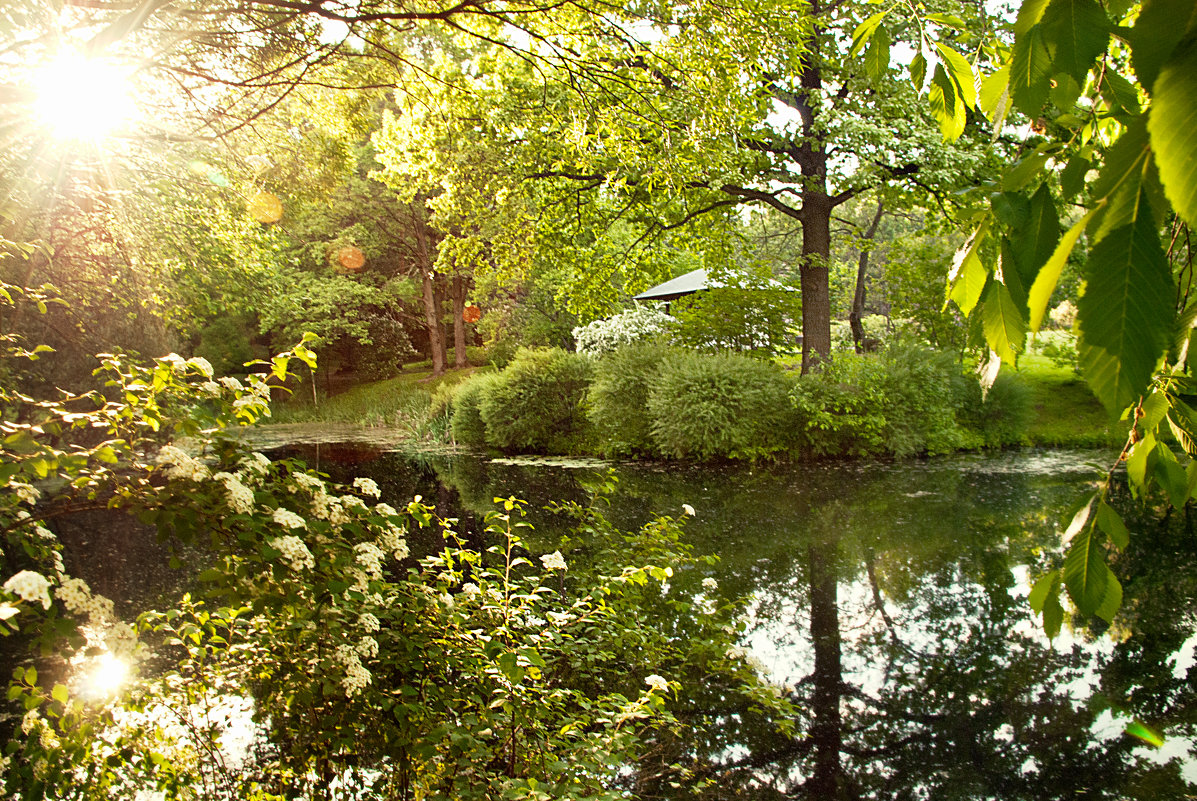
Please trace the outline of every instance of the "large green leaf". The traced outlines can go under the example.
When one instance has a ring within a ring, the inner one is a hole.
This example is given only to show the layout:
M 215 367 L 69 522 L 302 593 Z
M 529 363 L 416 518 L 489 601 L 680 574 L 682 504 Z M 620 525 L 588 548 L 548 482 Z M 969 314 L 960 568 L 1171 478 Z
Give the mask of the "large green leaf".
M 1173 58 L 1166 63 L 1153 87 L 1153 103 L 1148 124 L 1152 148 L 1166 194 L 1180 216 L 1191 225 L 1197 224 L 1197 39 L 1191 39 L 1179 48 Z
M 1048 96 L 1052 71 L 1052 59 L 1045 43 L 1040 26 L 1035 25 L 1023 35 L 1017 38 L 1011 54 L 1010 65 L 1010 92 L 1015 105 L 1024 113 L 1033 118 L 1038 116 Z
M 971 66 L 965 57 L 951 47 L 941 42 L 937 42 L 935 46 L 938 53 L 956 85 L 958 94 L 968 108 L 974 108 L 977 102 L 976 79 Z
M 1160 204 L 1158 177 L 1151 155 L 1146 122 L 1140 119 L 1132 123 L 1108 152 L 1102 169 L 1092 188 L 1092 195 L 1099 205 L 1090 230 L 1091 240 L 1096 243 L 1116 229 L 1133 223 L 1144 203 L 1150 201 L 1155 209 Z
M 1132 49 L 1132 65 L 1141 85 L 1151 87 L 1155 82 L 1162 67 L 1171 56 L 1178 45 L 1194 27 L 1197 22 L 1197 5 L 1190 0 L 1144 0 L 1141 11 L 1129 37 Z
M 1022 36 L 1033 26 L 1039 22 L 1045 11 L 1048 0 L 1024 0 L 1019 9 L 1014 27 L 1014 33 L 1018 36 Z
M 852 44 L 848 57 L 856 57 L 874 35 L 884 18 L 888 14 L 889 8 L 871 16 L 858 25 L 854 31 Z
M 1137 89 L 1132 83 L 1109 67 L 1102 76 L 1101 95 L 1113 111 L 1121 110 L 1130 116 L 1136 116 L 1141 112 Z
M 1057 245 L 1051 256 L 1037 274 L 1028 294 L 1029 327 L 1031 331 L 1038 332 L 1048 304 L 1058 282 L 1064 266 L 1093 213 L 1091 210 L 1069 229 Z
M 998 280 L 989 285 L 981 308 L 983 330 L 987 341 L 991 348 L 1004 360 L 1014 362 L 1018 353 L 1023 350 L 1026 332 L 1026 326 L 1021 312 L 1006 286 Z
M 945 140 L 954 141 L 963 133 L 966 121 L 966 111 L 964 103 L 960 97 L 955 83 L 945 70 L 942 64 L 936 64 L 928 96 L 928 101 L 933 115 L 940 123 L 942 134 Z
M 870 78 L 879 83 L 883 80 L 889 67 L 891 47 L 891 39 L 885 28 L 879 28 L 870 40 L 865 56 L 865 62 L 866 72 Z
M 1134 221 L 1104 237 L 1090 253 L 1086 269 L 1087 287 L 1078 304 L 1078 326 L 1080 330 L 1080 359 L 1082 370 L 1094 392 L 1111 413 L 1116 413 L 1134 400 L 1146 387 L 1165 346 L 1172 325 L 1174 294 L 1171 272 L 1149 209 L 1144 206 Z
M 1011 231 L 1014 255 L 1022 283 L 1028 287 L 1032 284 L 1039 270 L 1051 256 L 1060 238 L 1060 226 L 1059 215 L 1046 182 L 1032 196 L 1030 204 L 1030 212 L 1025 223 Z
M 1093 0 L 1051 0 L 1043 15 L 1040 24 L 1046 46 L 1054 55 L 1053 73 L 1065 73 L 1074 78 L 1078 85 L 1084 85 L 1087 74 L 1097 57 L 1106 51 L 1111 26 L 1104 10 Z
M 1087 615 L 1094 615 L 1101 606 L 1106 594 L 1110 572 L 1104 561 L 1100 538 L 1096 536 L 1094 527 L 1086 527 L 1073 538 L 1066 553 L 1063 571 L 1064 583 L 1071 598 L 1081 612 Z

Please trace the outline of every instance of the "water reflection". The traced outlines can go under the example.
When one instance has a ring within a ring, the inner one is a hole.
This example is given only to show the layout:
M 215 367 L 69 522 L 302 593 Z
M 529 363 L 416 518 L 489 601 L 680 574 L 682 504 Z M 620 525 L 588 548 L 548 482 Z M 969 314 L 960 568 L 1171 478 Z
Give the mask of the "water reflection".
M 742 604 L 746 624 L 742 641 L 780 691 L 789 693 L 801 711 L 797 737 L 785 737 L 715 687 L 701 687 L 688 711 L 721 721 L 720 734 L 708 742 L 677 744 L 671 757 L 715 781 L 706 798 L 912 799 L 1186 797 L 1193 792 L 1191 744 L 1197 706 L 1192 665 L 1181 653 L 1197 626 L 1197 549 L 1185 518 L 1160 524 L 1121 499 L 1133 533 L 1132 546 L 1114 560 L 1126 594 L 1125 611 L 1108 637 L 1082 626 L 1049 643 L 1026 608 L 1029 579 L 1059 552 L 1058 522 L 1104 463 L 1106 456 L 1048 452 L 878 465 L 803 466 L 792 470 L 620 465 L 608 515 L 619 527 L 635 527 L 657 513 L 680 514 L 685 504 L 697 511 L 687 528 L 698 550 L 722 558 L 712 575 L 675 575 L 670 591 Z M 557 499 L 583 500 L 608 477 L 606 470 L 464 459 L 409 462 L 393 453 L 320 465 L 340 481 L 370 474 L 393 503 L 420 492 L 474 533 L 495 496 L 517 495 L 541 506 Z M 560 548 L 567 523 L 542 510 L 535 518 L 539 551 Z M 665 601 L 653 613 L 670 636 L 685 637 L 687 626 Z M 670 793 L 648 781 L 639 787 L 644 796 Z M 571 565 L 586 544 L 565 542 Z M 1146 745 L 1159 730 L 1168 736 L 1162 750 Z

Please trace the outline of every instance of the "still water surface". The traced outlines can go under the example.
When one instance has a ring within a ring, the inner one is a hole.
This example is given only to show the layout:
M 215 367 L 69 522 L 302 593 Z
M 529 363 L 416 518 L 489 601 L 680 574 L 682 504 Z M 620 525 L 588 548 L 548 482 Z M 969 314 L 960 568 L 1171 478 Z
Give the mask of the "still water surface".
M 341 482 L 370 475 L 394 506 L 419 493 L 476 538 L 494 497 L 518 496 L 532 503 L 530 548 L 545 553 L 560 547 L 567 523 L 542 508 L 552 500 L 586 501 L 600 484 L 615 478 L 607 515 L 622 528 L 636 527 L 657 514 L 682 515 L 683 503 L 696 510 L 685 530 L 698 551 L 721 558 L 709 572 L 675 575 L 674 583 L 698 595 L 707 576 L 718 580 L 717 601 L 742 603 L 746 623 L 741 640 L 765 677 L 804 710 L 799 741 L 782 742 L 748 731 L 720 757 L 737 781 L 752 782 L 758 798 L 813 796 L 820 770 L 843 797 L 961 799 L 1006 798 L 1185 798 L 1197 793 L 1197 764 L 1190 754 L 1197 714 L 1197 670 L 1191 670 L 1197 613 L 1197 545 L 1186 517 L 1160 522 L 1122 499 L 1134 544 L 1115 561 L 1125 592 L 1123 616 L 1107 631 L 1071 625 L 1052 643 L 1042 634 L 1025 601 L 1033 578 L 1059 557 L 1061 521 L 1109 462 L 1108 454 L 1032 451 L 916 462 L 765 467 L 710 467 L 408 457 L 352 445 L 322 445 L 289 451 Z M 1126 733 L 1166 733 L 1162 749 Z

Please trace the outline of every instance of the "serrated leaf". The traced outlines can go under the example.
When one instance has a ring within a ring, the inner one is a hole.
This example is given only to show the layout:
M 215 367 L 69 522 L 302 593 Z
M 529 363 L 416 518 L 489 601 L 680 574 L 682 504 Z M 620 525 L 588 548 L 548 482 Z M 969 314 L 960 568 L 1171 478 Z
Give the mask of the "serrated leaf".
M 1052 59 L 1043 38 L 1043 34 L 1039 25 L 1034 25 L 1023 35 L 1017 38 L 1011 53 L 1010 66 L 1010 94 L 1015 105 L 1024 113 L 1033 118 L 1038 116 L 1048 96 L 1052 71 Z
M 1059 570 L 1054 570 L 1042 576 L 1035 582 L 1028 597 L 1029 604 L 1034 612 L 1038 614 L 1043 611 L 1047 597 L 1058 594 L 1061 578 Z
M 1093 0 L 1051 0 L 1044 13 L 1040 23 L 1048 48 L 1054 52 L 1053 72 L 1069 74 L 1079 85 L 1084 85 L 1089 70 L 1098 56 L 1106 51 L 1112 26 L 1104 10 Z
M 1045 312 L 1063 269 L 1081 234 L 1085 229 L 1094 211 L 1090 211 L 1070 228 L 1060 240 L 1051 256 L 1039 271 L 1028 294 L 1028 305 L 1030 330 L 1034 332 L 1039 331 Z
M 992 119 L 995 115 L 1000 100 L 1003 94 L 1007 92 L 1009 80 L 1010 68 L 1008 64 L 986 77 L 982 83 L 979 99 L 981 110 Z
M 866 72 L 874 81 L 881 82 L 884 78 L 888 70 L 890 61 L 891 43 L 890 37 L 885 28 L 880 28 L 872 37 L 865 55 L 865 64 Z
M 953 48 L 941 42 L 936 42 L 935 47 L 956 86 L 958 94 L 968 108 L 975 108 L 977 103 L 976 80 L 973 70 L 966 58 Z
M 920 51 L 911 61 L 909 69 L 911 77 L 911 81 L 916 90 L 921 92 L 925 83 L 927 63 L 925 56 Z
M 60 684 L 56 684 L 52 689 L 51 696 L 54 700 L 65 705 L 68 702 L 69 696 L 68 688 L 64 685 Z
M 925 19 L 943 25 L 961 30 L 966 29 L 966 23 L 959 17 L 955 15 L 942 13 L 932 13 L 926 15 Z
M 1003 174 L 1001 182 L 1002 188 L 1005 192 L 1015 191 L 1022 188 L 1030 179 L 1034 175 L 1039 172 L 1045 167 L 1049 157 L 1045 154 L 1036 152 L 1028 155 L 1023 158 Z
M 1164 349 L 1172 326 L 1174 289 L 1171 272 L 1149 210 L 1144 207 L 1131 225 L 1120 228 L 1100 241 L 1090 252 L 1086 270 L 1086 291 L 1077 304 L 1081 368 L 1093 391 L 1111 413 L 1115 414 L 1137 398 L 1145 389 Z
M 1151 181 L 1156 179 L 1145 121 L 1137 120 L 1130 125 L 1109 151 L 1101 171 L 1092 188 L 1092 194 L 1098 205 L 1090 231 L 1091 242 L 1097 243 L 1113 230 L 1132 223 L 1149 197 Z
M 1123 592 L 1121 585 L 1116 576 L 1107 568 L 1105 595 L 1101 604 L 1095 611 L 1095 615 L 1108 623 L 1112 623 L 1115 616 L 1122 604 Z
M 1156 442 L 1154 435 L 1148 434 L 1134 444 L 1126 460 L 1128 478 L 1131 484 L 1131 488 L 1137 493 L 1142 491 L 1145 486 L 1149 463 L 1154 453 Z
M 1157 391 L 1152 393 L 1144 399 L 1141 406 L 1142 416 L 1139 421 L 1142 431 L 1154 431 L 1163 420 L 1169 409 L 1169 401 L 1163 392 Z
M 1024 34 L 1040 21 L 1044 13 L 1048 0 L 1024 0 L 1019 9 L 1013 29 L 1016 36 L 1020 36 Z
M 1100 91 L 1102 97 L 1114 112 L 1122 111 L 1129 115 L 1138 116 L 1141 112 L 1137 88 L 1132 83 L 1111 68 L 1107 68 L 1103 75 Z
M 1103 500 L 1098 507 L 1096 522 L 1101 529 L 1120 550 L 1129 545 L 1130 533 L 1121 517 L 1109 506 Z
M 1013 250 L 1018 271 L 1024 285 L 1031 286 L 1039 270 L 1052 255 L 1060 238 L 1060 226 L 1059 215 L 1046 182 L 1032 196 L 1030 204 L 1030 213 L 1025 224 L 1020 226 L 1011 232 L 1011 238 L 1014 244 Z
M 1080 154 L 1070 159 L 1060 176 L 1061 193 L 1066 200 L 1077 195 L 1084 188 L 1086 175 L 1093 165 L 1092 161 Z
M 1043 627 L 1046 634 L 1050 639 L 1054 639 L 1060 632 L 1064 614 L 1064 609 L 1060 603 L 1058 594 L 1053 594 L 1048 596 L 1045 602 L 1043 612 Z
M 936 65 L 929 90 L 928 101 L 933 116 L 939 121 L 943 138 L 947 141 L 955 141 L 963 132 L 966 121 L 966 114 L 964 104 L 958 95 L 955 83 L 944 69 L 942 63 Z
M 1152 89 L 1153 102 L 1148 124 L 1152 148 L 1165 192 L 1178 214 L 1191 225 L 1197 224 L 1197 40 L 1189 40 L 1163 67 Z
M 1161 443 L 1156 446 L 1156 478 L 1168 497 L 1170 504 L 1175 508 L 1183 508 L 1188 499 L 1188 477 L 1169 447 Z
M 1023 350 L 1026 332 L 1026 327 L 1021 311 L 1014 302 L 1007 287 L 999 281 L 993 281 L 986 291 L 981 311 L 983 329 L 988 345 L 1004 360 L 1013 362 Z
M 1062 537 L 1062 543 L 1067 546 L 1076 536 L 1082 532 L 1088 522 L 1094 507 L 1094 501 L 1098 499 L 1097 494 L 1092 494 L 1085 502 L 1074 514 L 1068 526 L 1065 530 Z
M 974 250 L 965 254 L 964 260 L 959 269 L 959 273 L 955 281 L 950 288 L 949 299 L 955 302 L 963 315 L 969 315 L 976 306 L 989 279 L 989 274 Z
M 874 14 L 858 25 L 854 31 L 849 57 L 853 58 L 857 56 L 875 33 L 888 12 L 888 9 Z
M 1194 27 L 1194 23 L 1197 18 L 1197 6 L 1190 0 L 1145 0 L 1135 25 L 1128 36 L 1132 50 L 1132 65 L 1141 85 L 1150 88 L 1157 79 L 1161 69 L 1172 55 L 1177 46 Z
M 1085 528 L 1073 538 L 1066 554 L 1063 570 L 1064 585 L 1077 608 L 1084 614 L 1093 615 L 1100 608 L 1105 597 L 1110 575 L 1103 556 L 1099 538 L 1094 536 L 1093 528 Z

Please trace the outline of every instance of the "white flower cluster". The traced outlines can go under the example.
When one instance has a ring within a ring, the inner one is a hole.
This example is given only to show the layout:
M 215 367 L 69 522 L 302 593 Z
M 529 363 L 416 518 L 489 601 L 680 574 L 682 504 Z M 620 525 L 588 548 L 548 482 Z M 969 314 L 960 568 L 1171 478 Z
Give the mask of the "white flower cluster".
M 9 578 L 3 585 L 3 589 L 16 595 L 26 602 L 40 602 L 45 609 L 49 609 L 51 602 L 49 591 L 50 581 L 39 573 L 29 570 L 22 570 Z
M 210 397 L 218 397 L 221 393 L 221 389 L 220 385 L 214 381 L 209 380 L 202 383 L 199 388 L 201 392 Z
M 388 504 L 384 503 L 378 503 L 375 507 L 375 512 L 380 515 L 387 516 L 396 516 L 398 513 L 396 509 Z
M 348 510 L 353 509 L 365 509 L 366 507 L 364 502 L 358 497 L 351 495 L 343 495 L 338 499 L 343 508 Z
M 358 477 L 353 481 L 353 486 L 363 494 L 377 499 L 381 496 L 381 492 L 376 482 L 370 478 L 362 477 Z
M 380 622 L 376 616 L 371 613 L 367 612 L 360 615 L 358 622 L 362 629 L 368 633 L 374 633 L 380 630 L 381 626 Z
M 166 445 L 161 448 L 156 458 L 157 463 L 166 467 L 165 474 L 168 479 L 184 479 L 196 482 L 207 480 L 210 476 L 210 471 L 203 463 L 192 457 L 176 446 Z
M 282 558 L 290 564 L 294 570 L 314 569 L 315 565 L 314 557 L 302 540 L 296 536 L 288 535 L 270 541 L 271 547 L 281 552 Z
M 362 665 L 358 651 L 353 645 L 343 644 L 337 647 L 335 657 L 337 661 L 343 668 L 345 672 L 342 682 L 347 698 L 352 698 L 371 683 L 372 677 L 369 671 Z
M 263 476 L 268 472 L 271 466 L 270 460 L 264 455 L 258 452 L 253 452 L 248 456 L 243 458 L 239 464 L 241 471 L 247 475 L 242 477 L 244 481 L 248 475 Z
M 572 333 L 577 343 L 577 351 L 581 353 L 600 354 L 611 352 L 622 346 L 639 340 L 651 338 L 664 333 L 676 323 L 675 319 L 664 313 L 648 307 L 637 305 L 630 309 L 608 318 L 594 321 L 585 326 L 573 329 Z
M 219 379 L 219 383 L 228 389 L 239 392 L 244 391 L 244 387 L 237 377 L 229 376 L 224 376 Z
M 93 593 L 88 585 L 84 580 L 77 578 L 67 578 L 55 591 L 55 595 L 63 604 L 67 611 L 75 615 L 88 617 L 91 623 L 97 625 L 112 620 L 114 616 L 114 606 L 113 601 L 101 595 Z
M 386 555 L 374 543 L 366 542 L 354 545 L 355 560 L 368 573 L 369 577 L 376 580 L 382 578 L 382 563 Z
M 348 523 L 352 520 L 339 499 L 330 495 L 321 488 L 314 496 L 312 504 L 313 512 L 317 517 L 326 520 L 334 525 L 343 525 Z
M 283 527 L 290 529 L 297 529 L 306 527 L 306 521 L 299 515 L 286 509 L 279 507 L 273 511 L 273 518 L 274 522 Z
M 323 492 L 325 486 L 323 481 L 318 477 L 309 473 L 303 472 L 292 473 L 291 478 L 297 488 L 303 489 L 317 493 Z
M 109 651 L 114 655 L 118 657 L 131 655 L 134 651 L 138 642 L 136 632 L 130 624 L 117 620 L 107 631 L 104 637 L 104 642 Z
M 382 551 L 389 553 L 397 561 L 401 561 L 409 557 L 409 550 L 405 538 L 405 531 L 392 523 L 388 523 L 386 527 L 379 536 L 377 542 Z
M 718 589 L 718 584 L 717 580 L 711 577 L 707 577 L 702 580 L 702 586 L 704 590 L 713 592 Z
M 31 506 L 36 503 L 41 494 L 39 490 L 29 484 L 20 482 L 13 482 L 9 484 L 8 489 L 12 490 L 22 502 Z
M 542 555 L 539 557 L 545 570 L 560 570 L 565 571 L 567 566 L 563 556 L 559 550 L 551 554 Z
M 236 512 L 243 514 L 251 514 L 254 508 L 254 495 L 252 490 L 244 484 L 238 476 L 225 472 L 219 472 L 212 477 L 216 480 L 223 483 L 228 494 L 228 505 Z
M 370 636 L 364 636 L 358 643 L 356 647 L 357 652 L 361 658 L 370 659 L 377 657 L 379 650 L 379 645 L 376 639 Z
M 657 674 L 653 674 L 646 677 L 645 682 L 651 691 L 662 692 L 668 692 L 669 689 L 667 680 L 663 677 Z

